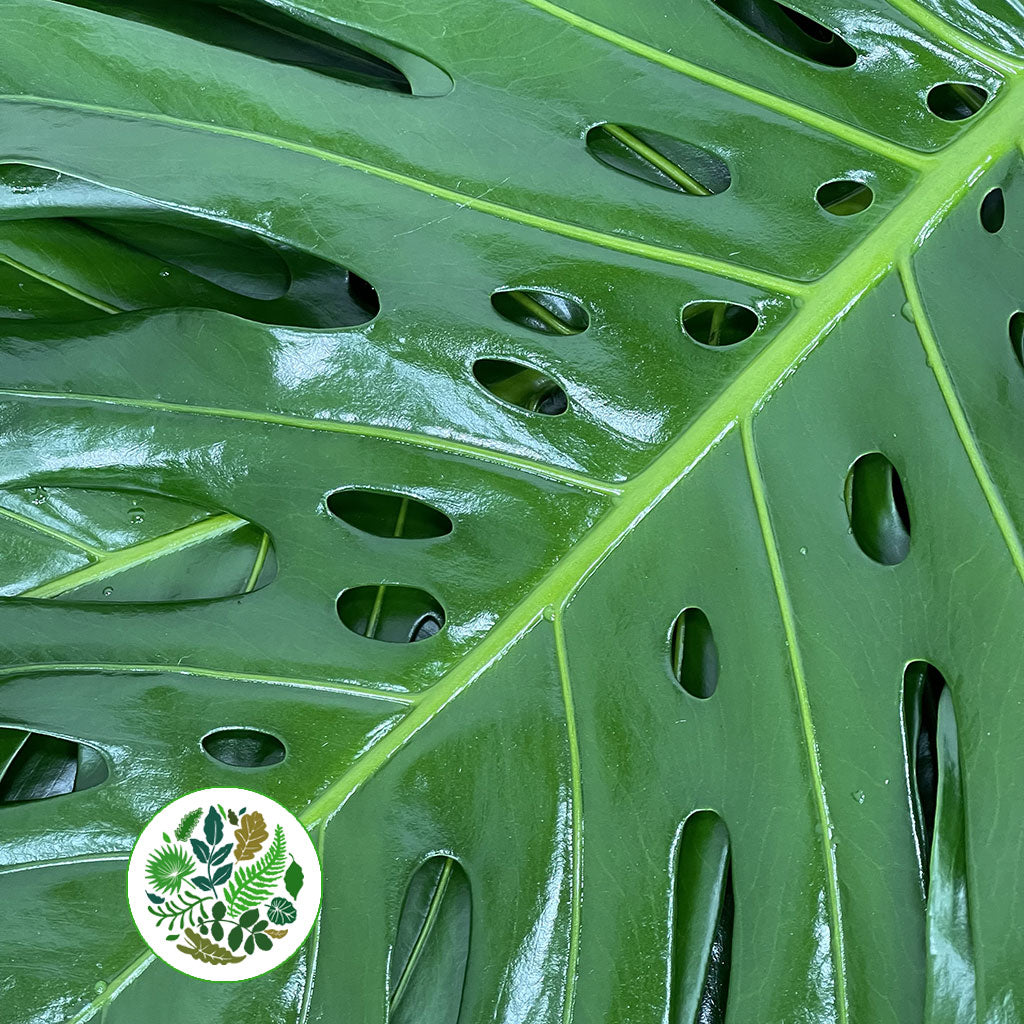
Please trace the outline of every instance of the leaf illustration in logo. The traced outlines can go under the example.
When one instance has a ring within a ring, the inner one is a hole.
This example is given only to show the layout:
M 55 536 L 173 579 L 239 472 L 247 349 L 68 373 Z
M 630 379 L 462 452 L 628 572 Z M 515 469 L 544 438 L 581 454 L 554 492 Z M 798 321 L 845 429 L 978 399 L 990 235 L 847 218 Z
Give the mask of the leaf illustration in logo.
M 234 832 L 237 843 L 234 855 L 237 861 L 252 860 L 269 837 L 266 825 L 263 817 L 257 810 L 242 816 L 240 827 Z
M 285 874 L 284 879 L 285 888 L 293 900 L 297 898 L 298 894 L 304 883 L 304 876 L 302 868 L 294 858 L 292 862 Z
M 212 891 L 212 886 L 210 880 L 205 877 L 197 874 L 190 879 L 190 884 L 196 888 L 207 892 Z
M 227 863 L 219 868 L 212 876 L 212 881 L 214 886 L 218 886 L 224 884 L 230 877 L 234 867 L 234 863 Z
M 190 840 L 195 856 L 200 863 L 208 863 L 210 859 L 210 849 L 208 845 L 200 840 L 194 838 Z
M 213 941 L 198 934 L 192 928 L 185 928 L 185 934 L 191 946 L 177 945 L 177 949 L 199 961 L 214 965 L 221 965 L 240 962 L 246 958 L 242 956 L 236 956 L 229 950 L 219 946 Z
M 243 931 L 240 925 L 236 925 L 229 934 L 228 939 L 228 943 L 232 951 L 237 950 L 242 943 L 243 935 Z
M 204 829 L 206 840 L 211 848 L 216 846 L 223 840 L 223 819 L 214 807 L 211 806 L 204 822 Z
M 278 925 L 289 924 L 295 921 L 297 915 L 294 905 L 289 901 L 281 897 L 276 897 L 270 902 L 267 912 L 267 916 L 271 922 Z
M 238 825 L 238 818 L 236 814 L 233 810 L 229 809 L 227 814 L 229 822 L 232 826 Z
M 269 898 L 284 872 L 286 859 L 285 838 L 283 829 L 279 824 L 275 830 L 275 836 L 268 850 L 261 858 L 250 865 L 239 867 L 230 883 L 226 887 L 224 895 L 229 909 L 229 916 L 236 916 L 239 911 L 246 911 L 257 906 Z
M 224 861 L 230 852 L 234 844 L 229 841 L 214 852 L 211 857 L 209 862 L 213 867 Z
M 148 898 L 152 903 L 157 904 L 161 904 L 165 902 L 164 898 L 160 897 L 153 893 L 147 891 L 146 894 Z
M 150 885 L 160 893 L 178 893 L 186 877 L 196 868 L 195 862 L 185 849 L 176 845 L 168 845 L 154 851 L 150 856 L 146 866 L 146 876 Z
M 185 841 L 192 833 L 199 821 L 202 813 L 201 808 L 198 808 L 186 814 L 181 820 L 174 833 L 176 838 L 181 841 Z
M 273 943 L 266 933 L 255 933 L 252 937 L 257 947 L 264 951 L 269 951 L 272 947 Z
M 267 928 L 265 933 L 275 939 L 280 939 L 285 937 L 288 933 L 288 929 L 277 929 Z

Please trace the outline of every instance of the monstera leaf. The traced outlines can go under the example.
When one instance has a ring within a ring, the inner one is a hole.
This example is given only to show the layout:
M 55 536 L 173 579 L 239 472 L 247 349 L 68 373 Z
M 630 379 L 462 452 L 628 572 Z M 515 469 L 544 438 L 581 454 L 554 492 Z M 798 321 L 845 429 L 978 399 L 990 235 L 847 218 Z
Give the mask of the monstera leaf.
M 394 1024 L 694 1024 L 799 1021 L 817 1024 L 1016 1024 L 1024 1019 L 1024 895 L 1019 834 L 1024 813 L 1024 543 L 1024 170 L 1024 18 L 1019 4 L 987 0 L 633 0 L 409 0 L 3 0 L 0 204 L 0 643 L 0 1018 L 4 1024 L 390 1022 Z M 255 789 L 285 804 L 308 828 L 323 863 L 321 917 L 297 955 L 249 982 L 216 986 L 178 974 L 147 950 L 124 903 L 126 859 L 145 823 L 171 799 L 211 786 Z

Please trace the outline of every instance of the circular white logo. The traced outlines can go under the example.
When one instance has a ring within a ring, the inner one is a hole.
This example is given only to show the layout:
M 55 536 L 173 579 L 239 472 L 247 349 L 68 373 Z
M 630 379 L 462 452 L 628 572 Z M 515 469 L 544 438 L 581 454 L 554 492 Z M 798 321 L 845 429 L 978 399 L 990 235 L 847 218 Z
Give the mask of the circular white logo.
M 246 789 L 211 788 L 177 799 L 162 809 L 144 829 L 132 852 L 127 873 L 128 904 L 139 931 L 153 952 L 170 966 L 190 976 L 209 981 L 242 981 L 268 972 L 296 952 L 308 934 L 320 909 L 321 869 L 314 846 L 299 820 L 273 800 Z

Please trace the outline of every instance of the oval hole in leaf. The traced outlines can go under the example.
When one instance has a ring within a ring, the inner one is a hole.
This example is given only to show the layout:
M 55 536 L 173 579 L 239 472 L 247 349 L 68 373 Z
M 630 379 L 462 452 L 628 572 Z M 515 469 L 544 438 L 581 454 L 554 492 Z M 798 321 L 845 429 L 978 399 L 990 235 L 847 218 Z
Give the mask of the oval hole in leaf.
M 435 856 L 426 861 L 414 874 L 406 891 L 393 945 L 389 972 L 389 1024 L 458 1024 L 469 953 L 471 914 L 471 894 L 469 882 L 461 865 L 451 857 Z
M 1005 202 L 1003 190 L 999 187 L 989 191 L 982 201 L 979 212 L 979 217 L 982 227 L 989 233 L 998 233 L 1003 226 L 1005 219 Z
M 266 4 L 254 4 L 245 0 L 228 5 L 177 0 L 173 4 L 162 0 L 60 0 L 67 5 L 86 8 L 156 27 L 203 43 L 280 64 L 302 68 L 333 79 L 385 91 L 436 97 L 447 95 L 453 86 L 450 76 L 424 58 L 369 33 L 306 12 L 299 17 Z
M 428 639 L 441 631 L 445 623 L 445 611 L 436 599 L 422 589 L 400 585 L 382 584 L 350 588 L 342 592 L 337 601 L 337 612 L 343 624 L 356 634 L 375 640 L 394 643 L 416 642 Z
M 849 522 L 855 539 L 863 552 L 876 562 L 887 565 L 894 565 L 903 561 L 909 552 L 911 533 L 910 515 L 906 497 L 899 475 L 890 461 L 879 452 L 862 455 L 855 463 L 848 474 L 845 490 L 845 498 Z
M 473 376 L 487 391 L 500 400 L 530 412 L 553 416 L 565 413 L 568 407 L 568 398 L 562 386 L 549 376 L 527 365 L 504 359 L 479 359 L 473 365 Z
M 720 157 L 704 149 L 650 129 L 604 123 L 591 127 L 586 136 L 586 148 L 594 158 L 615 170 L 656 186 L 687 195 L 707 197 L 726 191 L 731 183 L 731 174 L 727 165 Z
M 684 823 L 678 843 L 675 867 L 670 976 L 670 1024 L 720 1024 L 725 1021 L 732 955 L 734 908 L 729 833 L 722 819 L 714 811 L 700 810 L 690 815 Z
M 717 688 L 719 676 L 719 654 L 708 618 L 700 608 L 691 607 L 683 610 L 674 622 L 671 634 L 671 662 L 674 676 L 685 691 L 700 699 L 710 698 Z
M 986 90 L 973 84 L 949 82 L 934 86 L 927 95 L 927 107 L 935 116 L 947 121 L 960 121 L 971 117 L 981 109 L 987 100 L 988 94 Z
M 857 52 L 840 36 L 803 13 L 771 0 L 714 0 L 717 6 L 773 44 L 795 55 L 829 67 L 839 68 L 852 66 L 857 60 Z
M 178 308 L 214 309 L 254 321 L 298 327 L 347 327 L 365 324 L 380 312 L 379 296 L 368 282 L 345 268 L 260 235 L 256 231 L 207 219 L 45 168 L 10 164 L 0 165 L 0 203 L 12 216 L 0 225 L 0 243 L 13 265 L 0 272 L 0 318 L 38 319 L 50 322 L 75 322 L 132 310 Z
M 492 307 L 504 318 L 515 324 L 544 334 L 567 336 L 584 332 L 589 326 L 589 315 L 584 307 L 576 300 L 551 292 L 534 289 L 510 289 L 497 291 L 491 295 Z
M 259 768 L 268 767 L 282 762 L 285 757 L 285 747 L 281 740 L 268 732 L 247 728 L 226 728 L 213 731 L 202 738 L 201 744 L 206 753 L 215 760 L 234 767 L 249 768 Z
M 870 206 L 874 197 L 871 188 L 863 182 L 853 179 L 842 179 L 827 182 L 820 186 L 816 193 L 816 201 L 826 212 L 839 217 L 851 216 L 862 212 Z
M 1008 325 L 1008 333 L 1012 349 L 1018 361 L 1024 368 L 1024 311 L 1017 311 L 1010 318 Z
M 263 529 L 244 519 L 167 496 L 146 492 L 65 487 L 58 484 L 0 492 L 0 509 L 13 514 L 0 520 L 0 556 L 6 569 L 0 596 L 68 602 L 126 604 L 195 601 L 243 595 L 261 589 L 273 581 L 277 567 L 273 541 Z
M 729 347 L 745 340 L 753 334 L 760 322 L 755 311 L 743 305 L 717 300 L 706 300 L 689 303 L 683 308 L 681 316 L 683 330 L 692 339 L 703 346 L 715 348 Z
M 0 730 L 0 804 L 23 803 L 85 790 L 96 786 L 105 781 L 109 774 L 106 760 L 96 748 L 60 737 L 2 726 Z
M 441 511 L 424 502 L 406 495 L 362 489 L 340 489 L 327 497 L 327 507 L 332 514 L 354 528 L 375 536 L 398 539 L 425 539 L 443 537 L 453 530 L 452 520 Z

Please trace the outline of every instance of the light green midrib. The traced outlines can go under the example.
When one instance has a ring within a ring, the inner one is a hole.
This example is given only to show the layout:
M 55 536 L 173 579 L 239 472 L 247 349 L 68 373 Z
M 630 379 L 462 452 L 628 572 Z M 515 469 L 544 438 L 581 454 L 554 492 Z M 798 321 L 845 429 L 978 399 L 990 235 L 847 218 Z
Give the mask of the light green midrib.
M 930 167 L 898 208 L 861 242 L 837 267 L 808 290 L 808 299 L 771 345 L 767 346 L 642 473 L 630 480 L 609 512 L 466 657 L 424 694 L 413 711 L 298 815 L 305 824 L 326 824 L 350 797 L 497 660 L 539 622 L 546 609 L 561 609 L 623 538 L 737 421 L 759 405 L 821 342 L 854 302 L 903 258 L 920 247 L 932 227 L 964 193 L 979 173 L 1016 144 L 1022 114 L 1013 102 L 1022 88 L 1016 80 L 1006 85 L 999 96 Z M 121 985 L 151 957 L 142 957 L 116 979 L 114 984 L 69 1024 L 81 1024 L 110 1000 Z
M 23 591 L 16 596 L 20 598 L 54 598 L 79 587 L 107 579 L 125 571 L 215 538 L 247 524 L 244 520 L 223 512 L 156 538 L 106 554 L 92 563 L 40 585 Z
M 740 424 L 742 443 L 750 484 L 782 622 L 797 700 L 807 760 L 813 784 L 813 800 L 820 830 L 826 877 L 826 886 L 830 931 L 830 942 L 834 971 L 835 996 L 838 1021 L 844 1024 L 849 1021 L 849 1008 L 846 993 L 845 944 L 840 903 L 838 874 L 832 837 L 832 823 L 826 794 L 795 622 L 795 616 L 783 573 L 778 548 L 770 520 L 763 481 L 756 459 L 751 417 L 745 417 Z
M 1024 583 L 1024 547 L 1000 493 L 989 472 L 977 440 L 972 431 L 931 327 L 915 277 L 913 269 L 908 260 L 904 259 L 898 263 L 899 273 L 919 337 L 959 438 L 962 444 L 1019 576 Z
M 407 961 L 398 980 L 389 1004 L 391 1014 L 399 1006 L 439 915 L 453 871 L 454 861 L 451 857 L 446 859 L 428 905 L 428 909 Z
M 527 458 L 491 450 L 483 447 L 439 437 L 374 425 L 216 407 L 105 395 L 64 392 L 52 392 L 30 389 L 0 388 L 0 396 L 55 401 L 96 403 L 179 414 L 228 418 L 301 429 L 347 434 L 398 442 L 437 451 L 460 455 L 520 470 L 597 494 L 616 495 L 621 492 L 621 485 L 597 479 L 588 475 Z
M 135 111 L 55 98 L 0 94 L 0 103 L 42 106 L 185 128 L 208 134 L 235 138 L 297 153 L 374 176 L 467 208 L 557 235 L 619 252 L 643 257 L 664 263 L 688 268 L 788 295 L 799 295 L 807 286 L 798 282 L 724 260 L 707 257 L 600 231 L 536 214 L 466 193 L 337 153 L 270 135 L 146 111 Z

